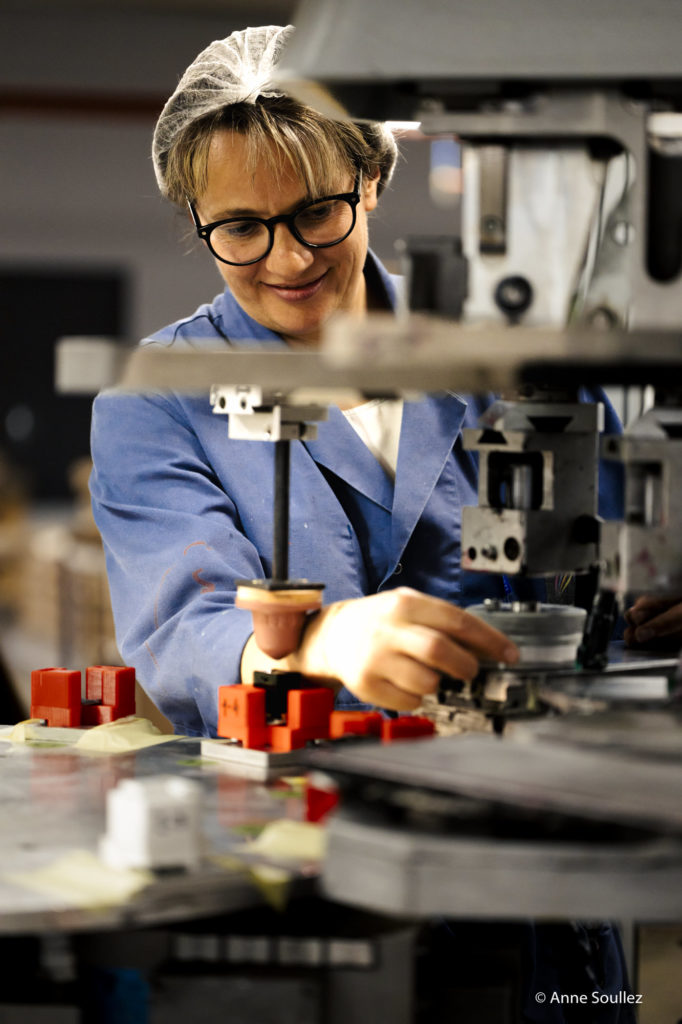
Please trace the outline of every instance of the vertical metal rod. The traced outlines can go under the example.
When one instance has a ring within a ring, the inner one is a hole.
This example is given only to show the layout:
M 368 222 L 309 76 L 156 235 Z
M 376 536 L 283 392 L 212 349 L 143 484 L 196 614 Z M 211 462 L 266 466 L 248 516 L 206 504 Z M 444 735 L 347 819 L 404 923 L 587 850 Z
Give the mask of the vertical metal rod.
M 279 440 L 274 442 L 275 448 L 274 479 L 274 507 L 272 575 L 274 580 L 283 581 L 288 579 L 289 508 L 290 496 L 290 440 Z

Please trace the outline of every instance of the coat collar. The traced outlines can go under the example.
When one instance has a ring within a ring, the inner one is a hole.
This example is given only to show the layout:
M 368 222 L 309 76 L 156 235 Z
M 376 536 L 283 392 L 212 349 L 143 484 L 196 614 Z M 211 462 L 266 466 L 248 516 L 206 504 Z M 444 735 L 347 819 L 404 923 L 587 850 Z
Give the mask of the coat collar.
M 419 402 L 406 402 L 404 406 L 395 486 L 338 408 L 330 408 L 329 420 L 318 425 L 318 440 L 304 443 L 313 459 L 388 512 L 392 512 L 393 551 L 401 551 L 412 533 L 437 482 L 459 434 L 467 408 L 466 402 L 451 392 L 427 397 Z

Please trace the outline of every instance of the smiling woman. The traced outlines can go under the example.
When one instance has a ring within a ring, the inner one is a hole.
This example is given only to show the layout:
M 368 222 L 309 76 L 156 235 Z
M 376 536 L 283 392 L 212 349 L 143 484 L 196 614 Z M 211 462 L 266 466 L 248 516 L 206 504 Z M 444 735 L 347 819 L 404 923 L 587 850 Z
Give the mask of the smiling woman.
M 269 158 L 265 157 L 248 173 L 250 137 L 224 128 L 214 132 L 207 160 L 206 185 L 193 204 L 200 237 L 204 237 L 216 259 L 218 270 L 242 309 L 264 326 L 293 342 L 318 343 L 323 324 L 337 311 L 361 313 L 368 307 L 364 271 L 368 245 L 367 215 L 377 203 L 377 176 L 364 182 L 359 192 L 350 192 L 354 178 L 342 167 L 338 171 L 334 191 L 345 198 L 332 200 L 321 197 L 311 204 L 305 185 L 291 165 L 281 167 L 276 178 L 271 175 Z
M 236 33 L 230 48 L 224 40 L 212 44 L 194 61 L 165 107 L 156 128 L 153 149 L 157 179 L 163 192 L 178 205 L 188 204 L 199 235 L 215 257 L 219 271 L 241 308 L 263 325 L 293 343 L 318 343 L 323 324 L 335 311 L 363 312 L 369 305 L 364 270 L 368 246 L 367 217 L 390 178 L 396 158 L 396 146 L 392 135 L 383 125 L 333 121 L 273 89 L 268 81 L 279 53 L 293 29 L 268 28 Z M 372 304 L 388 305 L 380 291 L 371 297 Z
M 224 291 L 211 303 L 145 341 L 165 345 L 250 345 L 263 341 L 286 348 L 316 347 L 327 320 L 339 311 L 361 316 L 369 309 L 395 310 L 398 286 L 369 249 L 369 218 L 392 174 L 397 152 L 392 134 L 380 123 L 336 122 L 282 94 L 272 82 L 278 60 L 293 28 L 250 28 L 210 44 L 190 66 L 160 115 L 153 142 L 154 169 L 162 193 L 189 213 L 224 282 Z M 308 618 L 299 649 L 276 664 L 316 677 L 338 689 L 337 705 L 368 703 L 398 710 L 415 709 L 437 686 L 441 673 L 471 679 L 481 656 L 513 661 L 518 653 L 504 636 L 455 605 L 492 596 L 487 582 L 468 591 L 459 568 L 459 506 L 475 497 L 475 475 L 469 456 L 456 444 L 461 425 L 475 425 L 480 405 L 448 394 L 412 404 L 374 402 L 345 414 L 333 407 L 316 440 L 293 445 L 289 569 L 293 577 L 324 580 L 327 605 Z M 236 580 L 271 577 L 272 445 L 228 440 L 221 420 L 212 415 L 209 400 L 175 394 L 142 397 L 102 395 L 94 405 L 92 443 L 95 467 L 91 484 L 95 515 L 105 544 L 119 647 L 166 715 L 182 732 L 214 734 L 217 722 L 217 686 L 252 681 L 254 671 L 273 664 L 254 642 L 250 613 L 235 606 Z

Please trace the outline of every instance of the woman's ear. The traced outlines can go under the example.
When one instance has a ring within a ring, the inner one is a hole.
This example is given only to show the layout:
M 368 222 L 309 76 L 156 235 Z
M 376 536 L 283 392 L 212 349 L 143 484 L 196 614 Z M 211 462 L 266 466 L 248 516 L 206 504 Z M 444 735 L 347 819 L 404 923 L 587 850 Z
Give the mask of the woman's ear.
M 380 173 L 378 169 L 374 177 L 367 177 L 363 178 L 362 187 L 362 192 L 363 204 L 366 212 L 370 212 L 375 209 L 378 201 L 378 196 L 377 192 L 380 179 Z

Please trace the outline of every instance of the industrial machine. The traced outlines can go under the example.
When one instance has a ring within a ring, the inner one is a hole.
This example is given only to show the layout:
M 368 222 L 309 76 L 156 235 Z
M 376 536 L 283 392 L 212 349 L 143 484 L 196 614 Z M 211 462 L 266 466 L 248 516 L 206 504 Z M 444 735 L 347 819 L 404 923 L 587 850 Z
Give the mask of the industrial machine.
M 479 454 L 479 502 L 463 512 L 462 566 L 470 570 L 544 577 L 576 575 L 579 604 L 592 608 L 596 580 L 604 591 L 588 621 L 580 659 L 586 668 L 603 668 L 617 604 L 639 594 L 682 595 L 675 481 L 680 477 L 678 448 L 682 243 L 679 203 L 682 163 L 679 65 L 670 42 L 680 27 L 680 13 L 667 2 L 644 14 L 638 2 L 563 5 L 526 0 L 511 7 L 488 0 L 465 12 L 432 1 L 419 8 L 408 0 L 387 6 L 354 4 L 342 19 L 331 3 L 300 5 L 296 32 L 283 61 L 279 80 L 296 96 L 332 114 L 419 122 L 425 136 L 453 135 L 461 141 L 463 191 L 460 259 L 439 239 L 406 244 L 410 306 L 440 318 L 432 334 L 417 321 L 379 329 L 372 323 L 336 334 L 329 350 L 346 369 L 360 365 L 369 352 L 389 369 L 394 359 L 414 360 L 414 380 L 427 351 L 453 365 L 473 345 L 493 367 L 512 348 L 518 364 L 476 430 L 465 431 L 465 445 Z M 603 457 L 623 463 L 626 505 L 621 522 L 599 523 L 597 505 L 600 411 L 580 389 L 596 384 L 654 385 L 657 402 L 621 436 L 601 439 Z M 537 634 L 546 636 L 554 619 L 536 614 Z M 425 288 L 427 258 L 437 280 L 438 288 Z M 507 611 L 524 617 L 523 631 L 533 610 L 528 605 Z
M 479 457 L 479 503 L 462 518 L 462 565 L 475 571 L 575 579 L 576 595 L 588 613 L 576 665 L 557 654 L 571 628 L 562 609 L 521 601 L 481 612 L 516 637 L 528 656 L 511 672 L 489 666 L 471 690 L 446 685 L 442 700 L 456 706 L 471 700 L 499 720 L 549 707 L 574 712 L 537 728 L 518 729 L 502 744 L 481 735 L 418 744 L 409 750 L 317 752 L 314 760 L 344 780 L 346 807 L 333 821 L 327 877 L 331 893 L 354 892 L 360 903 L 422 913 L 451 912 L 488 916 L 592 914 L 626 917 L 678 913 L 675 852 L 680 836 L 675 820 L 682 739 L 672 664 L 660 665 L 658 683 L 609 664 L 607 645 L 617 613 L 633 597 L 650 593 L 674 599 L 682 594 L 679 512 L 682 335 L 682 217 L 682 77 L 673 39 L 679 38 L 682 16 L 672 3 L 660 2 L 645 10 L 634 0 L 565 4 L 527 0 L 456 5 L 406 0 L 368 5 L 357 0 L 339 9 L 334 3 L 303 2 L 279 80 L 298 97 L 338 116 L 417 121 L 426 136 L 454 135 L 462 143 L 462 259 L 439 239 L 407 246 L 409 299 L 421 315 L 393 323 L 336 326 L 328 344 L 329 359 L 349 373 L 371 360 L 390 376 L 401 360 L 410 364 L 414 386 L 421 386 L 420 368 L 441 364 L 443 385 L 460 371 L 457 390 L 492 388 L 502 394 L 464 441 Z M 652 385 L 656 402 L 620 435 L 600 438 L 599 406 L 585 404 L 585 386 Z M 622 463 L 625 483 L 623 518 L 603 524 L 598 517 L 596 484 L 599 452 Z M 652 832 L 637 814 L 640 797 L 655 792 L 666 807 Z M 424 288 L 424 253 L 439 270 L 437 288 Z M 478 385 L 471 385 L 472 348 L 480 355 Z

